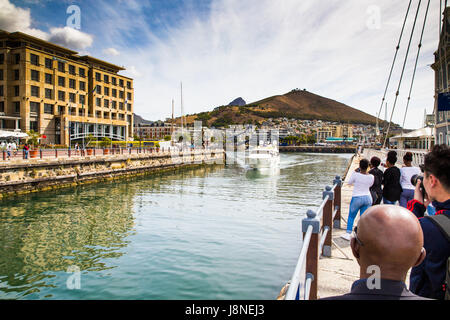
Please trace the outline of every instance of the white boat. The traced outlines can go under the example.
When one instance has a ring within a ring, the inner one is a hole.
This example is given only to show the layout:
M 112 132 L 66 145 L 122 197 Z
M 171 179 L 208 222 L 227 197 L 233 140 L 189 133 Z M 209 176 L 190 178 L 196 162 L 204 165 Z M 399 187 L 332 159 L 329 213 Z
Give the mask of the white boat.
M 277 168 L 280 163 L 280 158 L 278 149 L 275 143 L 274 144 L 265 146 L 261 145 L 257 147 L 250 149 L 248 154 L 247 161 L 249 167 L 255 169 L 262 169 Z

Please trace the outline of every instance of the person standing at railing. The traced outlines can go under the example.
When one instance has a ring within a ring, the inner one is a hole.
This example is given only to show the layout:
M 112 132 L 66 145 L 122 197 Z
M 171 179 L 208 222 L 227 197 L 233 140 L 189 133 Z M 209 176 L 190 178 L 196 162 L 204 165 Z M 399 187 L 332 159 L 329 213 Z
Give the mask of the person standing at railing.
M 381 203 L 382 197 L 382 190 L 383 172 L 378 168 L 381 162 L 380 158 L 379 158 L 375 156 L 371 158 L 370 163 L 371 171 L 370 169 L 369 174 L 372 174 L 374 177 L 374 182 L 372 186 L 370 188 L 371 196 L 372 194 L 373 205 L 377 205 Z
M 400 196 L 402 192 L 402 188 L 400 182 L 401 173 L 399 168 L 394 165 L 397 161 L 397 155 L 396 151 L 389 151 L 387 156 L 386 165 L 387 169 L 384 171 L 383 180 L 382 185 L 383 183 L 383 204 L 394 204 L 400 200 Z
M 379 205 L 370 208 L 359 221 L 350 243 L 352 252 L 360 267 L 360 279 L 352 283 L 351 292 L 340 296 L 328 297 L 321 300 L 428 300 L 427 298 L 421 297 L 408 290 L 405 281 L 409 269 L 422 263 L 427 253 L 424 247 L 424 239 L 420 225 L 416 218 L 405 208 L 389 205 Z
M 399 202 L 402 207 L 406 208 L 408 202 L 414 198 L 414 191 L 415 187 L 411 184 L 411 177 L 414 175 L 421 175 L 421 171 L 419 167 L 412 166 L 412 162 L 413 158 L 411 152 L 407 152 L 403 157 L 404 166 L 400 169 L 401 175 L 400 182 L 402 189 L 402 193 L 401 193 Z
M 28 143 L 25 143 L 23 148 L 24 152 L 24 159 L 28 159 L 29 151 L 30 148 L 29 147 Z
M 372 197 L 370 192 L 370 188 L 374 182 L 374 176 L 368 173 L 369 160 L 365 159 L 361 159 L 357 171 L 353 172 L 347 184 L 354 185 L 351 202 L 350 202 L 348 219 L 347 224 L 347 232 L 340 237 L 346 240 L 350 240 L 354 221 L 358 213 L 362 216 L 365 211 L 372 205 Z

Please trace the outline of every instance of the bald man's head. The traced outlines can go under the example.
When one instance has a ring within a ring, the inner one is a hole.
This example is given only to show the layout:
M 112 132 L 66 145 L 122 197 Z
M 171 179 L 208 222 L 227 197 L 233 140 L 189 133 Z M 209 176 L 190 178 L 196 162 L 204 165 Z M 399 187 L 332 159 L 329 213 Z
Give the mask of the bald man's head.
M 353 253 L 357 259 L 362 269 L 372 265 L 380 266 L 382 279 L 404 280 L 407 272 L 410 268 L 421 263 L 425 256 L 423 245 L 423 235 L 422 230 L 417 218 L 409 211 L 402 207 L 390 205 L 378 205 L 370 208 L 362 215 L 359 221 L 357 231 L 357 236 L 362 245 L 353 238 L 351 244 Z

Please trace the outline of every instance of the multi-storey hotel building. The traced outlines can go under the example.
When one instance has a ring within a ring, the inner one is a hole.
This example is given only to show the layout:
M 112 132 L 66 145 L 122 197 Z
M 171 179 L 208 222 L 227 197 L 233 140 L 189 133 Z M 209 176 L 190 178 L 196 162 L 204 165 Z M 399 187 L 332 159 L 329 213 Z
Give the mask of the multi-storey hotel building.
M 11 33 L 0 30 L 0 129 L 19 129 L 24 132 L 34 130 L 45 136 L 40 143 L 69 145 L 81 141 L 90 135 L 97 138 L 108 137 L 114 140 L 126 140 L 133 135 L 133 108 L 134 94 L 133 79 L 117 74 L 125 68 L 88 56 L 80 56 L 77 52 L 20 32 Z

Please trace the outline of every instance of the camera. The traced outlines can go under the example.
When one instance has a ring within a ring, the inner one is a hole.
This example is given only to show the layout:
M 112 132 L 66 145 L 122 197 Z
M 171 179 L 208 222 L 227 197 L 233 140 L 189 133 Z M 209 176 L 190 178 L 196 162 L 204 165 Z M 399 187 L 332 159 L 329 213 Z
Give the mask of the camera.
M 420 180 L 421 181 L 421 185 L 420 190 L 422 193 L 423 199 L 425 199 L 426 195 L 425 186 L 424 188 L 423 181 L 423 176 L 421 175 L 416 174 L 411 177 L 411 184 L 414 186 L 416 186 L 418 181 Z

